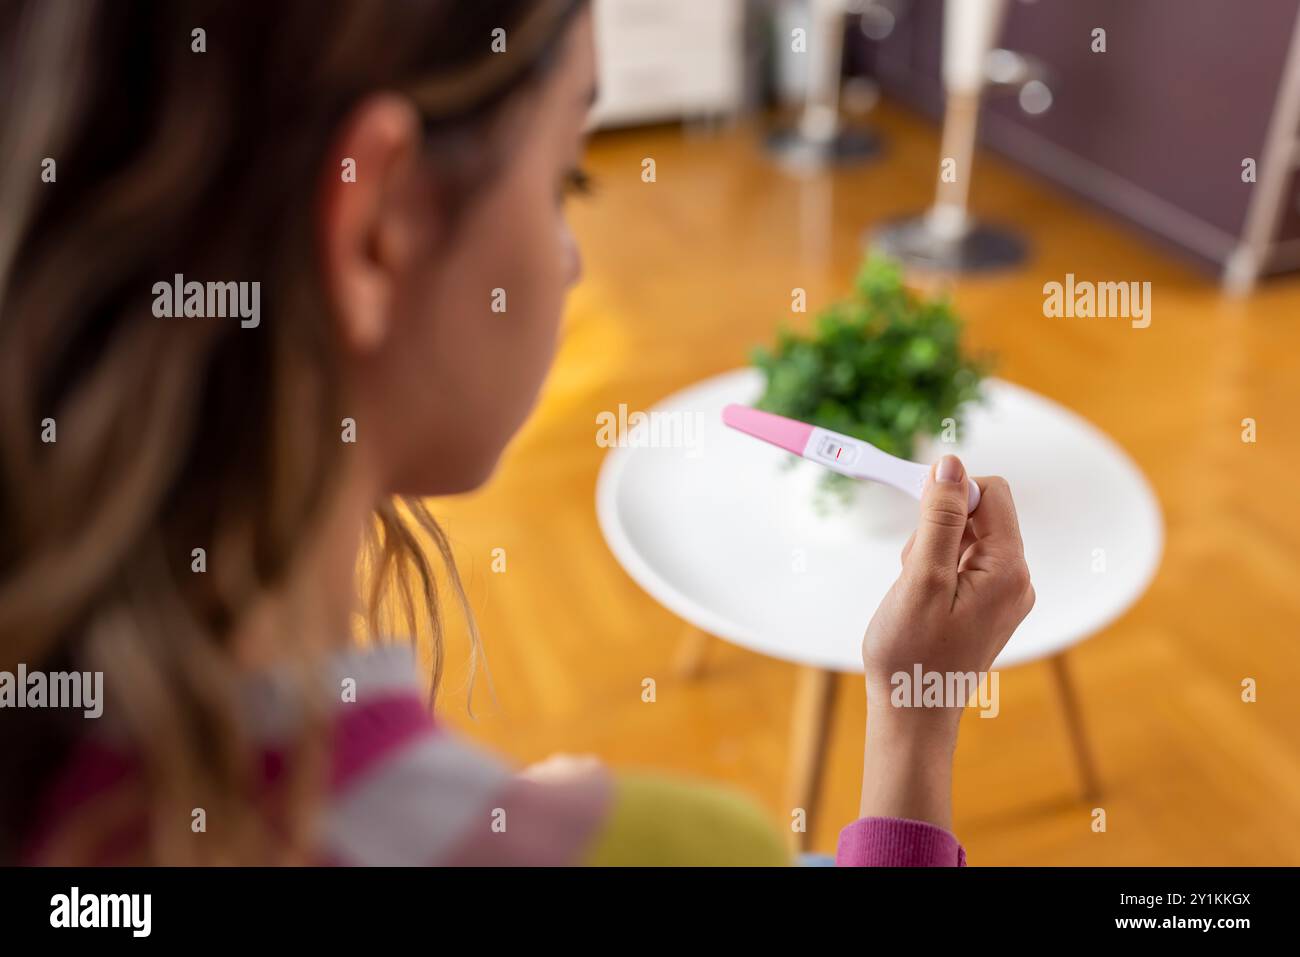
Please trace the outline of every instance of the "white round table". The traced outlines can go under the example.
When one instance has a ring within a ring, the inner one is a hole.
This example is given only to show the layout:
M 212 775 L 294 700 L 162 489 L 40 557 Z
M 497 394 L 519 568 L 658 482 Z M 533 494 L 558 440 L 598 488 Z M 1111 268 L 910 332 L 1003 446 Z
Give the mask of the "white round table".
M 813 777 L 794 790 L 815 790 L 829 711 L 830 672 L 861 672 L 860 642 L 875 608 L 899 572 L 899 552 L 916 523 L 917 502 L 884 486 L 864 485 L 853 508 L 819 514 L 812 502 L 818 465 L 791 462 L 787 453 L 721 425 L 721 409 L 730 402 L 753 403 L 762 391 L 761 374 L 743 369 L 705 380 L 666 399 L 651 409 L 649 425 L 607 454 L 595 490 L 599 524 L 612 552 L 631 577 L 650 595 L 703 633 L 808 668 L 796 706 L 796 722 L 807 727 L 796 744 L 797 777 Z M 1036 598 L 1035 607 L 995 662 L 998 669 L 1049 657 L 1054 662 L 1087 792 L 1096 789 L 1062 652 L 1115 621 L 1143 593 L 1158 567 L 1163 539 L 1162 513 L 1149 484 L 1125 452 L 1086 420 L 1042 396 L 1004 381 L 988 380 L 983 403 L 970 407 L 961 443 L 927 448 L 923 461 L 953 450 L 973 475 L 998 474 L 1008 478 L 1017 507 Z

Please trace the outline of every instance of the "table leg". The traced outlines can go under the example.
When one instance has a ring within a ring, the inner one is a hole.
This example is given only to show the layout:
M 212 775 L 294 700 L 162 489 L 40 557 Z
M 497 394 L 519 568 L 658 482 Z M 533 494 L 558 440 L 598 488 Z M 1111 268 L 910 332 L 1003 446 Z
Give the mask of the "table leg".
M 820 788 L 830 730 L 836 685 L 836 673 L 816 668 L 800 667 L 797 674 L 794 700 L 788 788 L 788 806 L 792 814 L 796 808 L 804 811 L 805 831 L 793 833 L 797 850 L 806 850 L 814 826 L 820 795 Z
M 711 635 L 693 626 L 688 626 L 686 632 L 682 638 L 675 654 L 673 665 L 674 672 L 680 679 L 693 680 L 699 677 L 703 671 L 708 650 L 713 639 Z
M 1051 656 L 1049 663 L 1060 699 L 1068 731 L 1078 767 L 1082 791 L 1081 796 L 1087 801 L 1095 801 L 1100 795 L 1100 784 L 1087 739 L 1076 692 L 1067 665 L 1064 652 Z

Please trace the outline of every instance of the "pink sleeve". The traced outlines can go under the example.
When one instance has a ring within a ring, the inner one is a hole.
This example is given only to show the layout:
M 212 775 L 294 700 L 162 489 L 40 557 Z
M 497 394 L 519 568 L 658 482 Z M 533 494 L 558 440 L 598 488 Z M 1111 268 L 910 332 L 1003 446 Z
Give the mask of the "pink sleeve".
M 869 817 L 860 819 L 840 831 L 836 860 L 836 866 L 916 867 L 939 867 L 966 866 L 966 853 L 951 832 L 930 823 L 898 818 Z

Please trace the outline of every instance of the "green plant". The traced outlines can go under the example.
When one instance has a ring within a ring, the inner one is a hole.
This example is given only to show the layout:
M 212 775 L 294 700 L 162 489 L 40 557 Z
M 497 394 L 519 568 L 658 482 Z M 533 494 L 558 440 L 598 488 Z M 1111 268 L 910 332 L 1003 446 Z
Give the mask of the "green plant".
M 874 256 L 865 261 L 856 278 L 852 296 L 827 307 L 816 318 L 812 331 L 805 335 L 783 327 L 773 350 L 757 348 L 752 361 L 765 374 L 766 388 L 756 407 L 862 439 L 896 456 L 911 458 L 918 435 L 940 435 L 948 418 L 960 434 L 965 404 L 980 397 L 980 384 L 990 365 L 989 360 L 965 355 L 961 342 L 962 327 L 947 298 L 922 298 L 905 286 L 897 263 Z M 852 481 L 827 471 L 821 488 L 846 496 Z

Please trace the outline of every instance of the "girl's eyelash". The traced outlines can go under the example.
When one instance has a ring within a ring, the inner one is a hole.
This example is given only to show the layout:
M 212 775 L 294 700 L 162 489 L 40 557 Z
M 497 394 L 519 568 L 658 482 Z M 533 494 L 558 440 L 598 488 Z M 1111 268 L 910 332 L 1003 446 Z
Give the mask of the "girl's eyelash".
M 564 187 L 565 195 L 589 196 L 594 189 L 594 182 L 591 176 L 582 168 L 575 168 L 568 171 L 565 176 Z

